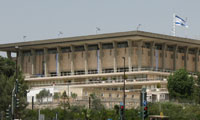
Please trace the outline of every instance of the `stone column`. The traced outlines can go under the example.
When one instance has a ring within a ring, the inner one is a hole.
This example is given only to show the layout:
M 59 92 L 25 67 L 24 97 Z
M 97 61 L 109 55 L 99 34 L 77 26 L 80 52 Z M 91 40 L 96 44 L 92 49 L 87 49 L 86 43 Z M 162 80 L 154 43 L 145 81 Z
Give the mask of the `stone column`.
M 34 49 L 31 49 L 31 63 L 32 71 L 32 75 L 35 75 L 36 71 L 36 54 Z
M 7 51 L 7 58 L 10 59 L 11 59 L 11 51 Z
M 115 74 L 117 71 L 117 43 L 115 42 L 113 42 L 113 50 L 114 54 L 113 59 L 113 68 Z
M 173 67 L 175 68 L 173 68 L 175 72 L 176 68 L 176 62 L 177 52 L 178 46 L 176 44 L 174 47 L 174 54 L 173 58 L 174 56 L 173 63 L 174 64 Z
M 162 69 L 165 70 L 165 61 L 166 49 L 166 43 L 163 43 L 162 48 Z
M 132 53 L 133 55 L 132 49 L 133 51 L 132 46 L 132 41 L 130 40 L 128 40 L 128 62 L 129 72 L 133 71 L 132 70 Z
M 142 49 L 143 41 L 139 41 L 138 44 L 138 52 L 137 50 L 138 56 L 138 70 L 140 71 L 142 67 Z
M 55 72 L 57 72 L 57 76 L 61 76 L 61 65 L 60 64 L 62 52 L 61 53 L 61 48 L 59 47 L 57 47 L 57 57 L 56 55 L 57 59 L 57 69 L 56 67 L 57 71 Z
M 186 47 L 185 49 L 184 58 L 184 67 L 186 71 L 187 69 L 187 63 L 188 53 L 188 49 L 190 48 Z
M 84 57 L 85 65 L 85 74 L 88 74 L 88 45 L 86 44 L 84 44 L 85 52 L 84 51 L 85 55 Z
M 48 77 L 48 64 L 47 66 L 48 60 L 48 49 L 46 48 L 44 48 L 44 73 L 45 77 Z
M 98 68 L 96 69 L 98 69 L 98 73 L 102 73 L 102 43 L 98 43 L 99 48 L 99 52 L 97 53 L 97 57 L 98 55 L 99 56 L 99 60 L 98 58 L 98 56 L 97 58 L 99 63 L 96 64 L 98 64 Z
M 199 48 L 196 48 L 195 59 L 195 72 L 198 72 L 198 65 L 199 53 Z
M 154 56 L 155 46 L 155 42 L 153 42 L 151 43 L 150 52 L 150 59 L 151 67 L 152 71 L 154 67 L 154 59 L 153 61 Z
M 74 46 L 70 46 L 71 48 L 71 55 L 70 53 L 71 57 L 70 55 L 71 61 L 71 75 L 74 75 Z

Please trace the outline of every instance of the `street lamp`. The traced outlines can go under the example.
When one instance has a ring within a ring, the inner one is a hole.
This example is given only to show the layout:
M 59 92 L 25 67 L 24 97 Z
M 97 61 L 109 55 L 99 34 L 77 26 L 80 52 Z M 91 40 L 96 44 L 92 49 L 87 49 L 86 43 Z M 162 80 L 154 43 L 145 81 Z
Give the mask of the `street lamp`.
M 123 101 L 124 109 L 122 110 L 124 110 L 122 118 L 122 120 L 125 120 L 125 57 L 122 57 L 124 61 L 124 78 L 123 76 L 124 80 L 123 79 L 124 84 L 123 89 L 124 87 L 123 92 Z

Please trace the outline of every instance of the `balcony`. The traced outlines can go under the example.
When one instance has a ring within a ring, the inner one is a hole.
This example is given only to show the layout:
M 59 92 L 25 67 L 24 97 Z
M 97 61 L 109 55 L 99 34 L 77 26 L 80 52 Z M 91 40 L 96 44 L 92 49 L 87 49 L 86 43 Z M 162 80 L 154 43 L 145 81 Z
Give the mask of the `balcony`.
M 158 72 L 167 73 L 169 74 L 174 72 L 173 70 L 169 70 L 157 69 L 147 68 L 143 68 L 137 69 L 139 68 L 132 68 L 129 72 L 129 69 L 128 68 L 122 69 L 124 68 L 118 68 L 116 72 L 115 73 L 113 69 L 108 69 L 102 70 L 102 73 L 100 73 L 96 70 L 88 70 L 88 74 L 85 73 L 85 71 L 75 71 L 75 73 L 73 74 L 70 72 L 61 72 L 61 75 L 62 77 L 67 76 L 74 76 L 87 75 L 91 75 L 106 74 L 104 75 L 114 73 L 118 74 L 119 73 L 123 73 L 124 69 L 126 73 L 126 74 L 136 72 L 143 72 L 147 71 Z M 41 74 L 33 75 L 25 75 L 25 78 L 36 78 L 51 77 L 56 77 L 60 76 L 58 74 L 54 72 L 54 73 L 49 74 L 46 76 Z M 189 73 L 193 75 L 195 74 L 193 73 Z
M 54 85 L 56 86 L 62 86 L 79 87 L 97 87 L 114 86 L 123 86 L 123 79 L 118 79 L 114 80 L 106 80 L 104 81 L 100 80 L 90 81 L 78 82 L 62 83 L 55 83 Z M 137 79 L 128 79 L 125 81 L 126 85 L 137 85 L 154 84 L 161 83 L 161 82 L 165 84 L 167 83 L 166 79 L 151 79 L 143 78 L 139 78 Z M 46 84 L 35 84 L 30 86 L 34 87 L 38 87 L 42 86 L 40 87 L 47 86 L 54 86 L 52 85 L 54 84 L 48 83 Z

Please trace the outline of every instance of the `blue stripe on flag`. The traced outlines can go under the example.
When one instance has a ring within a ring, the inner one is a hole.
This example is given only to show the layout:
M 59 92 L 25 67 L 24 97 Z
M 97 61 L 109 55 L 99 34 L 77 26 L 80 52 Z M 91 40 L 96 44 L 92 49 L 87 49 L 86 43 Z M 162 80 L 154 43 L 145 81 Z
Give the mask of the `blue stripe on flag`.
M 185 20 L 180 17 L 176 15 L 175 17 L 179 19 L 184 22 L 187 22 Z

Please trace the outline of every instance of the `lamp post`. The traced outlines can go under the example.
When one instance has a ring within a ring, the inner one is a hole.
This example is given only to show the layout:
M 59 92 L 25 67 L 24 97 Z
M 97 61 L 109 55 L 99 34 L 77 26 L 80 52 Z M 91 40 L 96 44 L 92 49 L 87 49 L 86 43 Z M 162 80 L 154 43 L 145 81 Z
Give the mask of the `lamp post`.
M 125 120 L 125 57 L 122 57 L 124 61 L 124 73 L 123 77 L 124 75 L 123 79 L 124 77 L 123 83 L 124 81 L 124 84 L 123 89 L 124 87 L 123 92 L 123 103 L 124 107 L 123 111 L 124 109 L 123 113 L 122 120 Z

